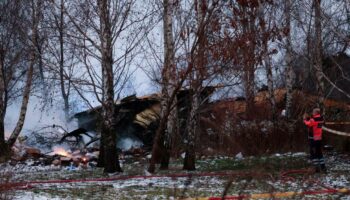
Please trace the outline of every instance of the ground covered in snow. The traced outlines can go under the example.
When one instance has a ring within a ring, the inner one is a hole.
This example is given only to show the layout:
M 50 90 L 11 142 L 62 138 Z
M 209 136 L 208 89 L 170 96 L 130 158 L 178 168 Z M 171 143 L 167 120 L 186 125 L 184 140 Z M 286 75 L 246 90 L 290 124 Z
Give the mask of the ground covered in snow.
M 197 161 L 197 170 L 193 172 L 185 172 L 181 170 L 181 160 L 173 160 L 169 170 L 156 172 L 157 177 L 150 178 L 146 170 L 148 161 L 144 158 L 125 160 L 123 166 L 124 172 L 120 174 L 107 175 L 103 174 L 101 169 L 96 168 L 80 169 L 71 171 L 64 167 L 44 166 L 31 166 L 30 160 L 21 165 L 12 166 L 8 164 L 1 164 L 0 171 L 2 182 L 16 182 L 44 180 L 51 180 L 92 179 L 105 181 L 61 183 L 51 183 L 31 184 L 21 189 L 1 194 L 1 198 L 16 199 L 100 199 L 173 199 L 193 197 L 220 197 L 225 193 L 229 196 L 244 194 L 287 192 L 316 191 L 332 189 L 350 188 L 350 156 L 329 151 L 326 156 L 328 168 L 328 174 L 316 174 L 306 170 L 298 172 L 298 170 L 310 168 L 306 154 L 302 153 L 292 154 L 279 154 L 263 157 L 228 157 L 222 156 L 202 158 Z M 297 199 L 350 199 L 350 195 L 338 194 L 323 194 L 321 195 L 310 195 L 293 197 Z M 174 174 L 181 175 L 178 177 L 165 177 Z M 193 174 L 186 177 L 184 173 Z M 118 181 L 118 177 L 124 177 Z

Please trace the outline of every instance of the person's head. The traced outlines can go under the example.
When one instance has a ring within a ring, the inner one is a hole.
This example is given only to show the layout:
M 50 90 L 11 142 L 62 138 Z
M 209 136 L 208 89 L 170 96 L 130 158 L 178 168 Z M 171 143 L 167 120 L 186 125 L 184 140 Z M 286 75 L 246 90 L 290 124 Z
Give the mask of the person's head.
M 314 108 L 312 113 L 314 114 L 312 115 L 317 115 L 321 114 L 321 112 L 320 108 Z

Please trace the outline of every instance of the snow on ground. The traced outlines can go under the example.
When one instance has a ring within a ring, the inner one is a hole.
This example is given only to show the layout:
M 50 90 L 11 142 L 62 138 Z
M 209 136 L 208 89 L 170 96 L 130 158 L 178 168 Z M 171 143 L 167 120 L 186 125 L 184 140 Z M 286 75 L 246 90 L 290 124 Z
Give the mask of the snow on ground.
M 246 157 L 238 159 L 231 157 L 220 156 L 213 158 L 208 158 L 202 159 L 197 161 L 198 170 L 190 173 L 215 172 L 226 172 L 239 173 L 243 172 L 247 175 L 229 177 L 215 176 L 211 177 L 205 176 L 198 176 L 175 178 L 164 177 L 148 178 L 134 178 L 130 179 L 105 182 L 87 182 L 56 184 L 47 184 L 33 185 L 32 189 L 12 192 L 13 199 L 105 199 L 174 199 L 188 197 L 220 197 L 227 186 L 227 195 L 277 192 L 300 191 L 308 191 L 323 190 L 327 188 L 350 188 L 350 158 L 348 155 L 336 154 L 328 154 L 326 158 L 329 170 L 329 174 L 293 174 L 286 177 L 281 177 L 281 172 L 287 170 L 304 168 L 308 166 L 307 162 L 306 153 L 300 153 L 292 154 L 288 153 L 262 157 Z M 92 169 L 86 170 L 70 171 L 65 168 L 61 168 L 50 166 L 27 166 L 31 163 L 27 163 L 19 166 L 13 166 L 6 164 L 0 165 L 0 174 L 12 172 L 11 182 L 16 182 L 20 181 L 60 179 L 80 179 L 89 178 L 112 177 L 103 174 L 101 169 Z M 136 175 L 143 175 L 147 164 L 147 160 L 141 161 L 125 163 L 123 173 L 115 176 Z M 322 195 L 309 195 L 297 198 L 332 199 L 336 198 L 343 199 L 350 199 L 350 196 L 338 194 L 324 194 Z M 175 160 L 168 171 L 157 172 L 163 174 L 170 174 L 185 173 L 181 170 L 181 160 Z M 249 175 L 250 172 L 261 174 L 261 176 L 255 175 Z
M 54 171 L 62 169 L 58 166 L 50 165 L 35 165 L 35 163 L 34 161 L 29 159 L 25 162 L 21 163 L 18 163 L 14 165 L 7 163 L 0 165 L 0 172 L 12 172 L 17 174 L 30 173 L 37 172 L 50 171 Z
M 18 197 L 14 197 L 14 200 L 32 200 L 30 199 L 37 200 L 61 200 L 61 198 L 48 196 L 49 195 L 37 194 L 30 192 L 25 192 L 23 193 L 19 196 Z

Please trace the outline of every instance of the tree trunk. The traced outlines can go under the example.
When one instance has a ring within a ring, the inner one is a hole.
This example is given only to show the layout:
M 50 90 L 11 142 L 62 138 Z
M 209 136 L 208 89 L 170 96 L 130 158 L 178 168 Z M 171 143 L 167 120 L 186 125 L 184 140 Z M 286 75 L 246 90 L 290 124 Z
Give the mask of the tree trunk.
M 159 125 L 156 132 L 153 144 L 152 149 L 150 164 L 148 170 L 151 174 L 155 172 L 155 166 L 156 162 L 160 159 L 162 164 L 163 161 L 163 166 L 161 166 L 161 169 L 165 169 L 163 168 L 165 164 L 164 162 L 168 162 L 169 164 L 169 160 L 165 161 L 163 160 L 167 158 L 163 158 L 165 153 L 171 153 L 169 152 L 163 152 L 165 149 L 164 141 L 165 141 L 164 137 L 165 137 L 166 128 L 168 127 L 168 121 L 171 110 L 171 104 L 167 103 L 166 102 L 166 107 L 163 107 L 161 115 L 162 116 L 160 120 Z M 175 102 L 176 94 L 177 91 L 174 90 L 172 94 L 169 98 L 169 102 Z
M 114 85 L 113 62 L 113 56 L 112 37 L 109 10 L 109 0 L 99 0 L 98 3 L 100 19 L 101 33 L 101 49 L 102 59 L 101 63 L 104 80 L 103 88 L 105 97 L 103 101 L 102 108 L 102 113 L 103 119 L 101 131 L 101 137 L 105 137 L 101 140 L 104 153 L 104 172 L 109 173 L 119 172 L 122 171 L 120 167 L 116 146 L 116 130 L 115 125 L 116 119 L 115 114 L 114 91 Z
M 0 118 L 0 133 L 1 137 L 0 142 L 0 163 L 6 160 L 7 160 L 8 157 L 10 153 L 10 149 L 8 145 L 5 141 L 4 136 L 5 136 L 4 123 L 4 118 Z
M 161 170 L 168 169 L 170 160 L 171 152 L 173 148 L 174 140 L 176 136 L 178 133 L 177 123 L 178 121 L 178 115 L 176 107 L 177 103 L 177 99 L 176 98 L 172 101 L 171 108 L 168 118 L 167 116 L 167 132 L 166 132 L 164 140 L 165 140 L 164 144 L 165 148 L 165 151 L 161 159 L 160 168 Z M 171 91 L 174 92 L 174 90 Z
M 174 55 L 174 46 L 172 28 L 173 24 L 172 13 L 173 6 L 171 1 L 167 0 L 164 0 L 163 3 L 164 8 L 163 13 L 163 23 L 164 45 L 164 65 L 162 71 L 162 80 L 161 84 L 162 88 L 162 92 L 161 107 L 162 107 L 160 124 L 157 130 L 152 150 L 152 157 L 148 171 L 152 173 L 155 171 L 155 166 L 156 160 L 160 157 L 161 164 L 160 169 L 168 169 L 170 157 L 170 147 L 172 135 L 174 130 L 172 124 L 171 120 L 169 120 L 169 115 L 173 115 L 174 109 L 173 109 L 176 98 L 171 98 L 174 94 L 174 88 L 176 79 L 176 75 Z
M 287 35 L 286 44 L 286 66 L 287 64 L 286 73 L 286 102 L 285 113 L 287 121 L 287 131 L 290 138 L 289 140 L 290 148 L 291 151 L 293 148 L 294 129 L 294 125 L 292 121 L 291 122 L 292 114 L 293 92 L 294 76 L 294 72 L 292 66 L 292 59 L 291 28 L 291 8 L 292 8 L 290 0 L 286 0 L 285 5 L 286 25 L 289 30 Z
M 287 121 L 288 120 L 290 120 L 292 111 L 291 112 L 293 97 L 293 85 L 294 75 L 292 65 L 292 58 L 291 39 L 291 2 L 290 0 L 286 0 L 285 4 L 286 25 L 289 30 L 286 41 L 286 66 L 287 64 L 286 73 L 286 109 L 285 107 Z
M 65 117 L 67 121 L 69 118 L 69 99 L 68 92 L 66 92 L 65 84 L 64 71 L 64 0 L 61 0 L 60 11 L 60 23 L 58 28 L 59 34 L 60 53 L 59 70 L 60 81 L 61 93 L 64 103 L 64 107 Z
M 166 127 L 166 119 L 162 117 L 160 121 L 159 126 L 157 129 L 153 144 L 152 149 L 150 164 L 148 168 L 148 172 L 153 173 L 155 172 L 155 165 L 158 159 L 163 156 L 162 154 L 164 150 L 164 135 Z M 167 116 L 166 115 L 165 111 L 162 111 L 163 116 Z
M 104 135 L 102 129 L 102 125 L 101 123 L 101 127 L 100 134 L 101 132 L 100 138 L 99 151 L 99 155 L 97 163 L 97 167 L 105 167 L 104 156 L 105 156 L 104 149 L 104 144 L 106 143 L 105 134 Z
M 166 127 L 162 130 L 163 134 L 163 136 L 160 140 L 164 142 L 162 143 L 160 143 L 159 150 L 161 150 L 160 159 L 160 169 L 163 170 L 167 170 L 169 166 L 170 156 L 170 151 L 171 137 L 172 131 L 169 125 L 169 116 L 163 116 L 165 119 L 166 123 Z M 166 109 L 166 107 L 163 108 Z
M 195 165 L 196 155 L 195 149 L 198 131 L 199 116 L 198 111 L 200 107 L 201 101 L 202 84 L 205 79 L 207 74 L 206 67 L 207 61 L 206 63 L 205 50 L 206 42 L 207 38 L 206 33 L 204 28 L 200 28 L 197 35 L 198 39 L 198 47 L 195 53 L 195 66 L 191 82 L 192 82 L 190 90 L 191 97 L 190 112 L 187 124 L 187 134 L 185 138 L 185 156 L 183 166 L 183 170 L 194 170 L 196 169 Z M 195 6 L 197 11 L 197 28 L 201 27 L 204 22 L 204 20 L 206 9 L 206 4 L 205 0 L 200 0 L 195 2 Z
M 246 100 L 246 113 L 248 118 L 250 119 L 254 117 L 255 109 L 255 105 L 254 101 L 255 97 L 255 42 L 252 40 L 255 40 L 255 19 L 253 16 L 249 16 L 249 14 L 247 14 L 246 8 L 242 8 L 246 14 L 244 15 L 248 22 L 243 24 L 243 34 L 248 38 L 247 42 L 246 51 L 244 52 L 243 59 L 244 78 L 243 78 Z
M 30 95 L 31 88 L 34 68 L 35 58 L 35 53 L 32 49 L 30 65 L 28 70 L 27 72 L 27 76 L 26 85 L 24 89 L 22 103 L 20 111 L 19 119 L 18 120 L 15 128 L 7 142 L 7 144 L 11 147 L 14 145 L 23 127 L 26 115 L 27 109 L 28 104 Z
M 165 94 L 162 108 L 166 109 L 162 117 L 165 118 L 166 123 L 166 127 L 164 127 L 164 151 L 161 160 L 161 169 L 168 169 L 170 157 L 171 139 L 174 133 L 175 129 L 174 117 L 176 117 L 176 109 L 174 109 L 176 102 L 176 98 L 170 99 L 174 92 L 175 92 L 176 76 L 175 58 L 173 32 L 173 15 L 172 17 L 173 9 L 173 2 L 170 0 L 164 0 L 164 15 L 163 19 L 164 27 L 164 51 L 165 49 L 164 65 L 162 75 L 163 80 L 162 85 L 163 85 L 163 89 L 162 93 Z
M 254 101 L 255 95 L 254 89 L 255 83 L 254 65 L 252 63 L 248 62 L 244 73 L 244 85 L 246 100 L 246 110 L 247 116 L 249 119 L 252 118 L 255 111 Z
M 317 86 L 318 100 L 318 106 L 322 111 L 325 115 L 324 100 L 324 84 L 323 79 L 322 58 L 322 37 L 321 16 L 321 0 L 316 0 L 314 1 L 315 9 L 315 41 L 314 60 L 314 64 L 316 71 Z
M 273 78 L 272 69 L 271 58 L 269 52 L 268 43 L 269 39 L 264 37 L 262 37 L 263 46 L 263 50 L 264 62 L 266 73 L 267 78 L 268 96 L 271 108 L 271 118 L 275 126 L 276 114 L 276 103 L 275 99 L 274 90 Z M 264 5 L 262 4 L 260 0 L 259 1 L 259 18 L 260 22 L 265 22 L 264 17 Z M 263 35 L 268 34 L 269 34 L 268 29 L 267 31 L 266 23 L 261 23 L 262 25 L 262 29 Z
M 269 56 L 267 55 L 266 54 L 265 61 L 265 67 L 267 75 L 267 79 L 268 93 L 268 97 L 270 104 L 271 108 L 271 112 L 272 120 L 275 121 L 276 119 L 276 104 L 274 92 L 273 76 L 272 71 L 271 61 Z
M 185 140 L 186 149 L 185 150 L 185 156 L 183 165 L 183 169 L 186 170 L 195 170 L 195 150 L 196 136 L 198 129 L 198 115 L 197 113 L 199 108 L 200 102 L 200 97 L 199 92 L 195 91 L 194 92 L 192 96 L 192 97 L 190 113 L 189 115 L 187 127 L 187 134 Z
M 30 94 L 32 83 L 34 68 L 35 63 L 37 58 L 37 51 L 36 47 L 38 46 L 37 41 L 38 43 L 38 28 L 41 16 L 41 1 L 39 1 L 36 5 L 33 1 L 32 4 L 32 9 L 31 14 L 32 20 L 32 24 L 31 33 L 32 31 L 31 40 L 32 44 L 30 50 L 30 63 L 29 67 L 27 71 L 27 77 L 26 84 L 24 88 L 21 108 L 20 109 L 20 115 L 14 130 L 11 135 L 7 143 L 11 148 L 15 143 L 23 127 L 26 115 Z
M 5 77 L 3 72 L 4 66 L 4 59 L 5 55 L 4 54 L 5 52 L 0 49 L 0 162 L 2 162 L 9 154 L 10 150 L 5 140 L 5 133 L 4 120 L 6 112 L 7 102 L 6 104 L 5 93 Z
M 39 30 L 35 30 L 37 31 L 35 39 L 35 41 L 32 41 L 35 49 L 36 55 L 37 68 L 39 69 L 40 84 L 42 88 L 42 95 L 44 102 L 44 107 L 48 100 L 49 96 L 48 95 L 47 85 L 45 83 L 44 71 L 43 52 L 43 43 L 44 41 L 42 37 L 47 37 L 39 34 Z M 43 0 L 37 0 L 35 4 L 35 1 L 32 1 L 33 6 L 35 6 L 35 11 L 33 10 L 35 13 L 35 20 L 34 18 L 37 27 L 35 28 L 38 28 L 40 22 L 43 14 L 42 11 L 43 7 L 42 9 Z

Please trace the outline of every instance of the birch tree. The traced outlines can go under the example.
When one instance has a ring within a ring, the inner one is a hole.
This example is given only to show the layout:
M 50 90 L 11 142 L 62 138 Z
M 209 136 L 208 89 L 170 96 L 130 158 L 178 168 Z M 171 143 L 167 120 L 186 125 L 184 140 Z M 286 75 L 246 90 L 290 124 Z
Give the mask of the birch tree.
M 174 47 L 173 30 L 173 16 L 174 2 L 171 0 L 164 0 L 163 3 L 164 9 L 163 22 L 164 32 L 163 30 L 164 38 L 164 66 L 162 72 L 162 95 L 163 95 L 161 103 L 162 105 L 162 120 L 161 124 L 166 122 L 166 128 L 161 131 L 165 131 L 164 136 L 164 149 L 163 154 L 161 161 L 161 169 L 167 169 L 169 164 L 170 154 L 171 137 L 176 129 L 176 108 L 175 110 L 176 102 L 176 98 L 172 99 L 170 98 L 174 92 L 175 88 L 177 75 L 176 74 L 175 51 Z
M 198 111 L 200 107 L 201 103 L 201 94 L 203 90 L 203 81 L 205 80 L 207 64 L 205 53 L 205 48 L 207 37 L 205 27 L 197 31 L 198 42 L 198 46 L 195 53 L 195 57 L 193 62 L 194 68 L 189 78 L 190 83 L 190 98 L 191 105 L 188 118 L 187 125 L 187 129 L 186 134 L 184 139 L 185 143 L 185 156 L 183 166 L 183 170 L 195 170 L 195 155 L 196 140 L 198 135 L 199 117 Z M 195 2 L 194 6 L 196 11 L 196 18 L 197 26 L 200 27 L 203 22 L 204 24 L 205 17 L 207 10 L 207 6 L 208 1 L 204 0 L 200 0 Z
M 274 78 L 272 72 L 273 68 L 271 60 L 271 55 L 275 53 L 276 49 L 270 50 L 269 46 L 269 42 L 275 38 L 276 36 L 280 35 L 279 31 L 276 26 L 276 20 L 273 16 L 277 15 L 276 10 L 276 5 L 272 5 L 268 6 L 259 1 L 259 11 L 258 15 L 260 23 L 261 32 L 260 36 L 262 45 L 262 58 L 264 62 L 263 64 L 265 68 L 267 80 L 268 96 L 271 108 L 271 112 L 272 120 L 275 121 L 276 119 L 276 102 L 274 92 Z
M 325 113 L 324 104 L 324 84 L 323 80 L 322 59 L 322 27 L 321 20 L 322 22 L 321 13 L 321 0 L 314 0 L 314 5 L 315 15 L 314 22 L 315 38 L 315 42 L 313 60 L 313 64 L 316 71 L 316 75 L 317 83 L 316 85 L 318 98 L 318 107 L 323 111 L 321 112 Z
M 215 2 L 208 10 L 204 20 L 199 23 L 194 24 L 193 21 L 197 21 L 194 17 L 194 3 L 190 1 L 163 1 L 163 14 L 164 46 L 165 53 L 164 56 L 164 63 L 161 67 L 162 75 L 160 84 L 163 92 L 164 84 L 164 74 L 169 69 L 170 80 L 166 80 L 169 84 L 167 105 L 165 110 L 162 111 L 162 115 L 165 120 L 161 120 L 160 125 L 154 139 L 154 143 L 152 149 L 152 156 L 148 170 L 150 172 L 154 172 L 157 158 L 160 156 L 160 160 L 166 161 L 161 163 L 161 168 L 166 167 L 169 161 L 169 157 L 163 158 L 165 154 L 161 153 L 164 143 L 170 143 L 165 140 L 168 138 L 172 138 L 174 133 L 174 125 L 173 118 L 176 118 L 176 111 L 172 109 L 177 107 L 177 95 L 180 90 L 189 86 L 193 76 L 194 71 L 199 69 L 195 67 L 197 61 L 195 57 L 196 56 L 200 41 L 200 34 L 210 23 L 212 14 L 217 7 L 217 1 L 212 1 Z M 173 14 L 172 21 L 174 30 L 173 39 L 174 43 L 174 47 L 169 48 L 170 37 L 167 33 L 170 27 L 169 18 L 165 16 L 168 15 Z M 168 65 L 169 60 L 168 59 L 174 56 L 168 57 L 171 48 L 174 48 L 175 59 L 176 63 L 173 65 Z M 187 127 L 186 130 L 178 130 L 180 135 L 187 137 Z M 166 137 L 167 132 L 158 130 L 165 130 L 165 127 L 172 134 L 167 136 Z M 197 113 L 199 109 L 195 109 L 193 113 Z M 169 8 L 174 9 L 170 12 Z
M 143 41 L 144 37 L 152 27 L 152 23 L 147 20 L 152 11 L 145 5 L 137 1 L 84 0 L 85 1 L 70 1 L 65 4 L 64 13 L 72 24 L 73 28 L 68 34 L 74 44 L 78 49 L 79 53 L 78 58 L 82 67 L 79 73 L 71 78 L 71 84 L 74 89 L 82 100 L 92 109 L 97 102 L 101 104 L 102 110 L 98 115 L 101 120 L 101 126 L 100 153 L 98 165 L 104 167 L 104 171 L 109 173 L 112 172 L 121 171 L 118 159 L 116 145 L 117 133 L 123 130 L 116 130 L 117 116 L 117 110 L 115 110 L 115 100 L 120 98 L 121 93 L 123 92 L 132 74 L 131 63 L 139 51 L 138 46 Z
M 24 40 L 24 34 L 26 27 L 21 24 L 24 21 L 23 6 L 20 1 L 5 1 L 0 3 L 0 8 L 3 12 L 0 13 L 0 98 L 0 157 L 3 158 L 7 156 L 9 152 L 9 149 L 5 139 L 5 121 L 4 121 L 7 109 L 11 102 L 22 95 L 18 94 L 22 91 L 18 85 L 25 75 L 25 70 L 22 66 L 26 60 L 26 46 Z
M 291 23 L 291 15 L 292 5 L 290 0 L 286 0 L 285 3 L 285 18 L 286 28 L 288 31 L 286 37 L 285 47 L 286 51 L 285 55 L 286 71 L 286 109 L 285 107 L 286 113 L 286 117 L 288 121 L 291 117 L 291 112 L 293 100 L 293 88 L 294 72 L 292 66 L 292 51 L 291 32 L 292 28 Z
M 29 49 L 30 53 L 29 57 L 29 61 L 24 89 L 22 99 L 22 105 L 21 103 L 19 118 L 15 127 L 15 128 L 7 142 L 8 146 L 13 146 L 18 137 L 22 130 L 25 121 L 28 103 L 32 86 L 33 79 L 34 67 L 37 61 L 38 48 L 36 47 L 41 46 L 38 44 L 39 40 L 38 38 L 39 34 L 39 24 L 42 17 L 42 0 L 32 0 L 29 5 L 30 9 L 30 17 L 31 21 L 30 22 L 31 27 L 30 30 Z

